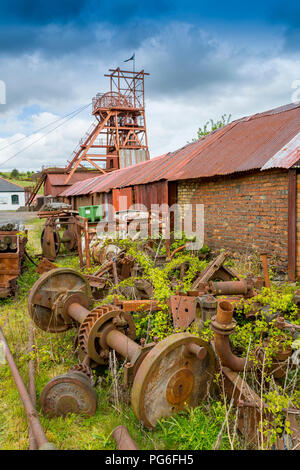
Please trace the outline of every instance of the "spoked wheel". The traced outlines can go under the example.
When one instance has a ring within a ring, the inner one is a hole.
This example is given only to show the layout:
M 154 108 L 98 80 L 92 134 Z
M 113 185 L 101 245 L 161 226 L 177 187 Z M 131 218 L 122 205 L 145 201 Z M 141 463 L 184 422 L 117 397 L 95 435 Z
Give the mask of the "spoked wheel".
M 84 276 L 74 270 L 67 268 L 57 268 L 49 271 L 42 275 L 34 285 L 30 292 L 28 299 L 28 308 L 30 315 L 37 326 L 43 330 L 53 332 L 62 332 L 72 327 L 73 321 L 67 316 L 68 300 L 72 294 L 72 298 L 88 309 L 91 294 L 90 287 Z
M 43 255 L 47 258 L 51 260 L 54 260 L 58 254 L 60 250 L 61 245 L 61 241 L 59 233 L 57 230 L 50 226 L 46 226 L 43 230 L 41 234 L 41 246 L 43 253 Z

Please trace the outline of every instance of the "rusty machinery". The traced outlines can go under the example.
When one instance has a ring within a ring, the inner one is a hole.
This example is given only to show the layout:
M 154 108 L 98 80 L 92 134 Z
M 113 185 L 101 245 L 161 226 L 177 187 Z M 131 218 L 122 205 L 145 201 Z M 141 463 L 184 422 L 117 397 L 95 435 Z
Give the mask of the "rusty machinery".
M 215 369 L 215 355 L 210 345 L 196 336 L 186 333 L 180 333 L 172 335 L 160 342 L 138 345 L 135 341 L 135 324 L 130 313 L 113 305 L 108 305 L 89 310 L 91 296 L 89 283 L 82 275 L 71 269 L 59 268 L 43 274 L 33 287 L 29 295 L 28 304 L 30 314 L 37 326 L 44 330 L 52 332 L 61 332 L 79 325 L 78 342 L 83 355 L 98 364 L 108 364 L 109 352 L 113 350 L 126 361 L 125 372 L 125 382 L 131 386 L 131 402 L 135 415 L 147 428 L 152 428 L 161 417 L 170 415 L 186 407 L 196 406 L 207 394 L 212 385 Z M 48 412 L 50 406 L 52 414 L 60 414 L 60 405 L 57 409 L 57 403 L 66 401 L 71 409 L 84 411 L 86 406 L 80 407 L 81 396 L 78 392 L 78 381 L 74 380 L 71 372 L 58 379 L 57 383 L 52 382 L 53 386 L 46 385 L 46 390 L 42 394 L 42 408 Z M 90 390 L 91 386 L 85 381 L 85 390 Z M 51 399 L 48 400 L 47 390 L 51 390 Z M 88 400 L 89 393 L 85 393 L 84 398 Z M 69 387 L 63 388 L 67 382 Z
M 67 251 L 77 251 L 78 244 L 76 228 L 76 219 L 74 215 L 66 212 L 62 212 L 48 216 L 43 230 L 41 234 L 41 244 L 43 257 L 47 258 L 49 260 L 54 261 L 56 258 L 63 244 Z M 39 216 L 44 217 L 48 213 L 40 213 Z M 64 229 L 62 237 L 60 234 L 60 229 Z
M 0 231 L 0 298 L 2 298 L 15 295 L 17 288 L 17 278 L 21 273 L 24 266 L 25 254 L 25 246 L 27 242 L 27 231 L 22 235 L 17 229 L 9 231 L 10 230 Z

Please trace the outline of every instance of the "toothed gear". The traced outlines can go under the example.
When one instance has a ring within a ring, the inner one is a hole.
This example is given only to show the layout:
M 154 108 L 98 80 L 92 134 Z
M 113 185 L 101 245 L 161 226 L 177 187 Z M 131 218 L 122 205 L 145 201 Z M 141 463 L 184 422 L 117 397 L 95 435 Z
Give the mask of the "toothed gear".
M 73 372 L 79 372 L 84 374 L 88 377 L 92 384 L 94 383 L 94 377 L 92 369 L 90 367 L 83 363 L 78 363 L 80 364 L 76 364 L 71 367 L 68 372 L 72 373 Z
M 84 352 L 88 355 L 88 342 L 89 334 L 96 321 L 100 318 L 106 313 L 116 308 L 111 305 L 108 306 L 98 307 L 94 309 L 89 313 L 81 324 L 79 330 L 78 337 L 78 341 L 79 345 Z
M 83 352 L 99 364 L 103 364 L 107 363 L 108 357 L 108 349 L 103 350 L 99 344 L 98 346 L 99 341 L 95 342 L 96 337 L 100 339 L 100 335 L 96 329 L 100 329 L 103 325 L 113 321 L 113 319 L 121 316 L 124 318 L 126 329 L 121 328 L 122 332 L 132 339 L 135 339 L 135 326 L 133 320 L 129 314 L 119 309 L 113 305 L 105 305 L 94 309 L 88 314 L 80 326 L 78 336 L 78 343 Z

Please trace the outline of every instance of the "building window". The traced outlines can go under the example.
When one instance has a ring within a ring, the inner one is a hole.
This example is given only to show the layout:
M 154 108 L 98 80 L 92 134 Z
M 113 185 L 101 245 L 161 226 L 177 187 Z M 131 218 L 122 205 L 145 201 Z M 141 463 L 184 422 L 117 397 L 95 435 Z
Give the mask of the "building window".
M 13 205 L 19 204 L 19 196 L 17 195 L 13 195 L 12 194 L 11 199 Z

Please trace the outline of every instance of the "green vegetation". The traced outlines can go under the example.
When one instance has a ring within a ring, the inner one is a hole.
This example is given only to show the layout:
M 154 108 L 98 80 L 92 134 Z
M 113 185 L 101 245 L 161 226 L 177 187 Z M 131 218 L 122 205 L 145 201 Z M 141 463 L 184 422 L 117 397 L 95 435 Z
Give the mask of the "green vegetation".
M 225 126 L 226 125 L 230 123 L 232 115 L 230 113 L 229 115 L 225 114 L 224 113 L 219 120 L 215 121 L 211 119 L 204 124 L 203 127 L 200 127 L 197 132 L 197 139 L 193 139 L 193 141 L 200 139 L 204 137 L 214 131 Z
M 138 422 L 126 401 L 121 400 L 124 391 L 122 383 L 123 369 L 121 363 L 117 374 L 104 367 L 94 370 L 98 398 L 97 413 L 89 419 L 75 415 L 50 419 L 40 413 L 40 417 L 48 438 L 59 449 L 114 449 L 116 444 L 110 435 L 115 426 L 122 424 L 127 426 L 132 436 L 142 449 L 246 449 L 252 447 L 236 431 L 237 410 L 231 407 L 222 391 L 222 383 L 217 374 L 211 397 L 194 409 L 161 420 L 154 431 L 148 431 Z M 235 317 L 237 324 L 235 333 L 231 335 L 232 348 L 235 353 L 253 360 L 256 365 L 256 373 L 247 372 L 247 381 L 267 405 L 271 420 L 263 419 L 260 429 L 260 442 L 255 445 L 262 449 L 271 449 L 278 437 L 292 433 L 285 409 L 290 406 L 300 408 L 299 369 L 288 368 L 283 379 L 275 381 L 270 372 L 273 361 L 280 349 L 290 347 L 292 343 L 291 335 L 286 331 L 279 330 L 272 316 L 278 311 L 286 320 L 300 324 L 297 314 L 297 308 L 292 299 L 295 291 L 300 286 L 273 282 L 270 289 L 263 288 L 255 297 L 237 303 Z M 156 336 L 161 339 L 174 332 L 167 302 L 170 296 L 177 292 L 188 292 L 196 273 L 207 265 L 207 261 L 199 258 L 199 254 L 182 250 L 177 252 L 169 263 L 161 267 L 156 266 L 151 257 L 142 252 L 139 243 L 126 240 L 116 242 L 137 260 L 144 269 L 144 278 L 148 279 L 154 286 L 154 298 L 161 309 L 157 312 L 138 312 L 134 314 L 138 339 L 143 337 L 151 340 Z M 17 364 L 24 380 L 28 381 L 28 323 L 27 302 L 28 292 L 38 277 L 33 264 L 28 264 L 27 269 L 18 280 L 19 288 L 17 299 L 0 299 L 0 321 Z M 50 334 L 35 328 L 36 387 L 38 397 L 47 382 L 52 378 L 67 371 L 76 361 L 74 350 L 76 331 L 72 329 L 64 333 Z M 7 365 L 0 365 L 0 449 L 28 449 L 28 424 L 19 396 Z M 40 251 L 40 235 L 44 220 L 30 220 L 28 250 L 32 256 Z M 79 269 L 78 256 L 66 256 L 56 259 L 57 266 Z M 108 297 L 100 303 L 110 303 L 121 285 L 133 285 L 135 278 L 129 278 L 113 288 Z M 209 340 L 214 336 L 207 320 L 201 333 L 202 338 Z M 257 352 L 266 343 L 264 365 L 259 362 Z M 261 314 L 246 318 L 246 314 L 257 311 L 257 305 L 264 309 Z M 159 243 L 154 247 L 158 255 L 164 253 L 165 247 Z M 185 244 L 184 239 L 171 246 L 171 252 Z M 184 274 L 178 269 L 183 262 L 186 267 Z M 192 325 L 188 331 L 198 334 Z M 235 262 L 229 259 L 229 264 L 237 268 Z M 207 253 L 209 248 L 205 247 L 200 252 Z M 92 271 L 99 267 L 93 266 Z M 259 269 L 255 263 L 255 270 Z
M 213 449 L 224 420 L 224 412 L 221 398 L 202 405 L 186 414 L 181 414 L 169 420 L 163 420 L 154 431 L 146 431 L 135 417 L 130 406 L 119 401 L 114 395 L 111 374 L 104 367 L 96 371 L 97 381 L 98 406 L 96 414 L 90 418 L 85 418 L 72 414 L 65 418 L 47 418 L 40 413 L 40 418 L 49 440 L 55 444 L 58 449 L 115 449 L 115 443 L 111 436 L 112 430 L 119 424 L 127 425 L 132 436 L 142 449 Z M 28 380 L 28 329 L 29 317 L 27 309 L 27 297 L 30 289 L 38 277 L 32 264 L 28 264 L 27 269 L 19 279 L 19 290 L 17 298 L 0 300 L 0 322 L 25 384 Z M 76 363 L 73 351 L 73 347 L 76 331 L 72 329 L 64 333 L 52 334 L 35 329 L 36 388 L 38 398 L 46 383 L 52 378 L 67 371 L 70 366 Z M 26 416 L 8 366 L 0 364 L 0 408 L 0 448 L 20 450 L 28 448 L 28 425 Z M 28 252 L 32 255 L 40 252 L 40 236 L 43 220 L 30 220 Z M 60 266 L 69 266 L 79 270 L 78 258 L 68 256 L 55 261 Z M 226 428 L 220 441 L 220 448 L 224 449 L 229 448 Z M 117 379 L 122 384 L 122 366 Z M 157 296 L 163 297 L 160 287 L 157 287 Z M 154 269 L 149 265 L 149 270 Z
M 0 177 L 6 179 L 15 184 L 17 184 L 25 188 L 26 187 L 34 186 L 35 182 L 32 178 L 34 171 L 20 172 L 18 171 L 20 170 L 14 169 L 10 172 L 0 172 Z

